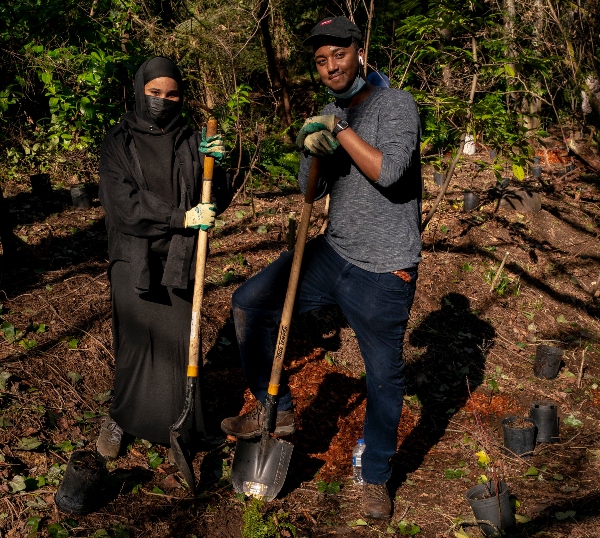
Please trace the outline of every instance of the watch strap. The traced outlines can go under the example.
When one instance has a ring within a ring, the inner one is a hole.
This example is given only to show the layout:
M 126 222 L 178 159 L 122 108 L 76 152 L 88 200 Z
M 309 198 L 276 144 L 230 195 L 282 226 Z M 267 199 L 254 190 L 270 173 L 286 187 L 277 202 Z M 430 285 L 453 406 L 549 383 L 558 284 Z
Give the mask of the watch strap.
M 349 126 L 348 122 L 347 121 L 342 119 L 338 121 L 333 130 L 332 133 L 334 137 L 340 132 L 348 128 Z

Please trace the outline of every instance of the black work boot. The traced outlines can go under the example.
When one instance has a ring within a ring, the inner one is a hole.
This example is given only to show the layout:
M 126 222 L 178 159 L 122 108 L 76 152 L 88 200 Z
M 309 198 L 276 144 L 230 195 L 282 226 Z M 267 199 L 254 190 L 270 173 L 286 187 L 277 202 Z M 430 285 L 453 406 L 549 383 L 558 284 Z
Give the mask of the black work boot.
M 221 428 L 224 433 L 243 439 L 255 437 L 261 434 L 261 430 L 264 416 L 264 407 L 258 400 L 253 409 L 247 413 L 240 416 L 225 418 L 221 423 Z M 292 435 L 295 431 L 295 426 L 293 409 L 277 412 L 276 424 L 274 433 L 277 435 Z
M 365 482 L 362 487 L 363 488 L 362 497 L 362 502 L 363 516 L 367 518 L 376 519 L 389 519 L 391 516 L 392 508 L 392 504 L 386 484 L 370 484 Z

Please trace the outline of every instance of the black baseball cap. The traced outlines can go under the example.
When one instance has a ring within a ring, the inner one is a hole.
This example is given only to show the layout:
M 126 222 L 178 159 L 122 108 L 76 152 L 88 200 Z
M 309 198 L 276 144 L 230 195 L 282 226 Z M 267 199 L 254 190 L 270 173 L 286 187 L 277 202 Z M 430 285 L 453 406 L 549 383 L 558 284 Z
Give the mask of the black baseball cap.
M 350 40 L 353 38 L 359 42 L 362 42 L 362 34 L 358 26 L 345 17 L 341 16 L 335 17 L 328 17 L 322 20 L 312 29 L 309 37 L 304 40 L 304 45 L 313 45 L 327 38 L 334 38 L 340 40 Z

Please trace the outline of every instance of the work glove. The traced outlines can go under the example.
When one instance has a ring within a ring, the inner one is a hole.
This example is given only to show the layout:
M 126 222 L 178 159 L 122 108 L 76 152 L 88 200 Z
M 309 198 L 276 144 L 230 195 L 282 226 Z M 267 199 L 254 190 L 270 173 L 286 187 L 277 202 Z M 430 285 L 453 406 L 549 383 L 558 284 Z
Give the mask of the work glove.
M 310 155 L 319 157 L 331 155 L 341 145 L 329 131 L 321 130 L 307 135 L 304 141 L 303 149 L 309 153 Z
M 202 131 L 202 136 L 199 148 L 199 152 L 203 153 L 206 156 L 213 157 L 218 165 L 223 158 L 225 151 L 225 147 L 223 142 L 222 135 L 218 133 L 207 138 L 206 135 L 206 127 L 204 127 Z
M 189 228 L 200 229 L 203 231 L 207 231 L 214 227 L 215 217 L 216 216 L 215 207 L 212 202 L 198 203 L 198 205 L 185 213 L 184 222 L 184 228 Z
M 315 116 L 307 119 L 298 134 L 296 142 L 299 149 L 304 149 L 304 144 L 306 137 L 312 133 L 315 133 L 319 131 L 327 131 L 331 133 L 335 127 L 336 123 L 336 118 L 333 114 L 331 115 Z

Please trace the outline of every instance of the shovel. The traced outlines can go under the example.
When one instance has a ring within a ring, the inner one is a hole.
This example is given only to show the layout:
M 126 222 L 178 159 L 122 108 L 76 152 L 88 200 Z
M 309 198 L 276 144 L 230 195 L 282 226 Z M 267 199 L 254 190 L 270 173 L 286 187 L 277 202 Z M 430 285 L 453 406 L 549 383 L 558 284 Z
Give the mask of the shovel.
M 190 488 L 192 495 L 195 495 L 195 488 L 196 484 L 192 464 L 191 455 L 184 449 L 180 435 L 180 430 L 193 412 L 199 368 L 200 342 L 200 324 L 204 285 L 208 238 L 208 231 L 199 230 L 192 308 L 191 327 L 187 376 L 186 396 L 182 413 L 180 417 L 170 428 L 170 445 L 176 464 Z M 211 193 L 214 164 L 214 158 L 205 156 L 203 167 L 203 175 L 201 201 L 206 203 L 211 201 Z M 207 137 L 215 135 L 217 131 L 217 121 L 212 118 L 208 120 L 206 133 Z
M 259 438 L 238 440 L 232 465 L 231 476 L 234 488 L 237 492 L 271 501 L 277 496 L 284 483 L 293 449 L 293 444 L 273 437 L 269 434 L 275 429 L 277 410 L 277 399 L 282 369 L 302 261 L 317 183 L 320 171 L 318 158 L 313 156 L 294 253 L 289 281 L 285 298 L 265 405 L 261 434 Z

